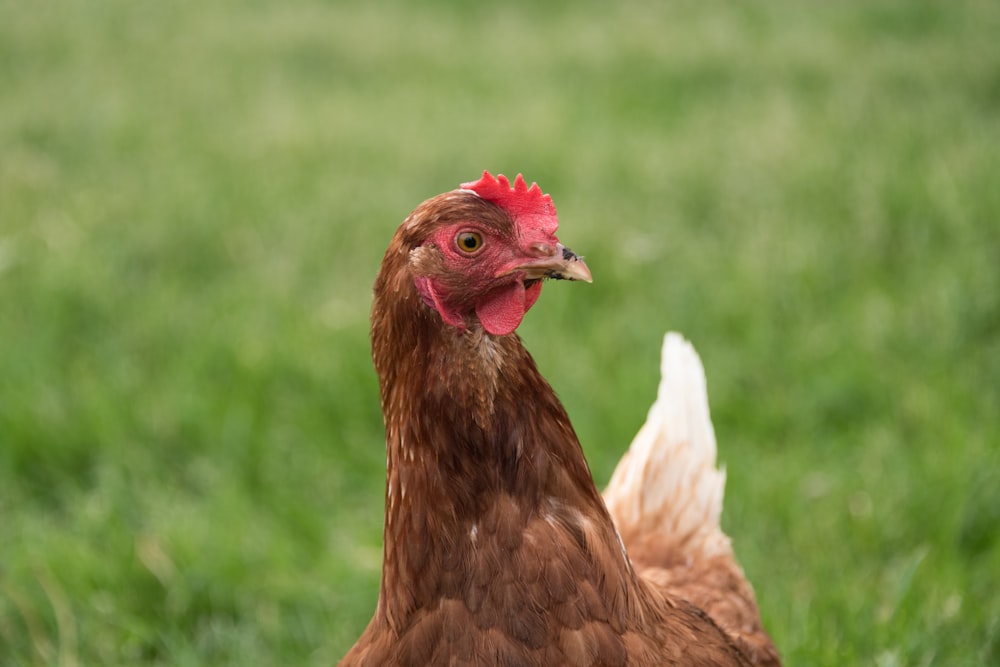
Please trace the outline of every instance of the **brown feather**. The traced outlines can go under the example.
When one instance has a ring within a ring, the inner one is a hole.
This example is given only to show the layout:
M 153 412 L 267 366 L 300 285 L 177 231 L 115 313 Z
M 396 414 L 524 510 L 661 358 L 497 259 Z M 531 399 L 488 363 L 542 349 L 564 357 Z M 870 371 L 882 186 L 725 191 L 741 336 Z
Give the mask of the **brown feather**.
M 422 243 L 440 226 L 472 219 L 509 238 L 517 237 L 511 220 L 502 209 L 458 190 L 426 201 L 402 224 L 387 251 L 376 283 L 372 319 L 372 355 L 380 381 L 387 445 L 387 480 L 382 583 L 374 619 L 340 665 L 748 665 L 759 655 L 755 646 L 725 633 L 727 609 L 713 597 L 712 585 L 740 586 L 736 571 L 720 570 L 722 583 L 693 573 L 688 582 L 676 569 L 643 567 L 643 577 L 633 567 L 588 468 L 567 414 L 516 335 L 492 336 L 472 322 L 465 332 L 445 323 L 414 288 L 414 276 L 432 274 L 459 285 L 459 276 L 449 276 L 435 251 Z M 682 590 L 692 603 L 705 605 L 709 614 L 680 597 L 663 594 L 664 589 Z M 656 544 L 643 545 L 652 553 Z

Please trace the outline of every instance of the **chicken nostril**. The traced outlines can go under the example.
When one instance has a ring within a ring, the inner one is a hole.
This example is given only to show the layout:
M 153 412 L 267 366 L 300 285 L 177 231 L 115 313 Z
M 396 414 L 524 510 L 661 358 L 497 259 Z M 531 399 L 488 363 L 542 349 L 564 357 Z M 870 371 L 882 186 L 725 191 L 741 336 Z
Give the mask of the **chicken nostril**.
M 549 244 L 542 242 L 535 242 L 528 247 L 532 255 L 542 258 L 555 256 L 557 252 L 555 247 Z

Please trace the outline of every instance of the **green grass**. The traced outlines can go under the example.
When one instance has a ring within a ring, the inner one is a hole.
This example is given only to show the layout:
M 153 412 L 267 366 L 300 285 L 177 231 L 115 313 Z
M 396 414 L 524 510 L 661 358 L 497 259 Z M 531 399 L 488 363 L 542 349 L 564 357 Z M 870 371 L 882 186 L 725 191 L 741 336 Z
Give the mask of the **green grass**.
M 659 338 L 668 327 L 686 333 L 703 354 L 728 488 L 724 523 L 756 588 L 768 627 L 790 665 L 1000 665 L 1000 52 L 1000 4 L 987 2 L 564 3 L 475 3 L 170 2 L 0 1 L 0 665 L 330 665 L 351 645 L 374 609 L 379 574 L 384 457 L 377 389 L 366 346 L 371 283 L 392 230 L 418 202 L 489 169 L 538 181 L 559 206 L 563 241 L 589 258 L 593 286 L 551 285 L 520 331 L 572 415 L 600 484 L 606 480 L 654 396 Z

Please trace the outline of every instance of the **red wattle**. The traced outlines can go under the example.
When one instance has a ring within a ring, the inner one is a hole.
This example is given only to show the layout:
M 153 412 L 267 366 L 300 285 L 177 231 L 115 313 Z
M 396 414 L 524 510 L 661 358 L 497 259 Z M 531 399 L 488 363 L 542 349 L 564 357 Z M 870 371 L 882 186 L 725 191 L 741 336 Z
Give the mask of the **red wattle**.
M 487 295 L 476 304 L 476 313 L 485 330 L 494 335 L 505 335 L 513 332 L 521 322 L 527 309 L 537 300 L 538 292 L 533 284 L 532 290 L 526 290 L 521 281 L 516 281 L 510 285 L 496 290 Z
M 531 308 L 536 302 L 540 295 L 542 287 L 542 280 L 536 280 L 530 287 L 526 288 L 525 305 L 525 312 Z

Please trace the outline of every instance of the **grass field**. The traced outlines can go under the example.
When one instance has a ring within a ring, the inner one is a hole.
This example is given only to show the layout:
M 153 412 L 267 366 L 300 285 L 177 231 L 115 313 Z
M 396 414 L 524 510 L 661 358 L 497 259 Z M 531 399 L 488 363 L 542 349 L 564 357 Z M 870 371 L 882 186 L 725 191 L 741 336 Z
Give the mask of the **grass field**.
M 572 415 L 599 484 L 604 484 L 654 396 L 659 338 L 666 328 L 685 332 L 703 355 L 728 489 L 724 524 L 757 591 L 765 619 L 789 665 L 1000 665 L 1000 20 L 999 3 L 895 1 L 728 3 L 536 3 L 174 2 L 0 1 L 0 665 L 331 665 L 350 647 L 375 608 L 380 562 L 385 448 L 366 334 L 370 287 L 387 242 L 399 221 L 420 201 L 490 169 L 538 181 L 559 206 L 562 240 L 588 257 L 593 286 L 550 284 L 520 332 Z

